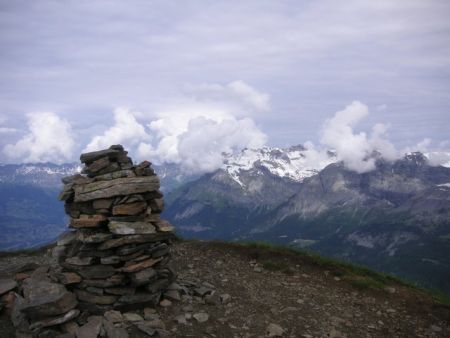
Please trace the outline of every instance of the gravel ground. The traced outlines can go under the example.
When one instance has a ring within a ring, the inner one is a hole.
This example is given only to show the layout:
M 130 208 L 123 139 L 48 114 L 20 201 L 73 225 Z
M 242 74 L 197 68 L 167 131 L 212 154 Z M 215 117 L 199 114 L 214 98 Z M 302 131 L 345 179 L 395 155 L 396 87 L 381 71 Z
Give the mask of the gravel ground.
M 427 294 L 394 282 L 385 290 L 358 289 L 352 284 L 319 266 L 310 263 L 300 256 L 294 254 L 273 252 L 269 250 L 211 242 L 187 242 L 175 243 L 172 250 L 173 262 L 181 284 L 187 281 L 197 285 L 205 285 L 214 290 L 217 297 L 206 301 L 205 297 L 185 296 L 180 300 L 167 301 L 157 309 L 161 320 L 159 324 L 170 337 L 265 337 L 278 335 L 285 337 L 450 337 L 450 309 L 433 301 Z M 40 265 L 53 263 L 44 249 L 35 254 L 0 255 L 0 275 L 8 275 L 24 264 L 33 262 Z M 13 330 L 4 310 L 0 322 L 0 337 L 14 337 Z M 125 323 L 131 338 L 146 337 L 134 327 Z M 140 316 L 145 317 L 144 311 L 137 311 Z

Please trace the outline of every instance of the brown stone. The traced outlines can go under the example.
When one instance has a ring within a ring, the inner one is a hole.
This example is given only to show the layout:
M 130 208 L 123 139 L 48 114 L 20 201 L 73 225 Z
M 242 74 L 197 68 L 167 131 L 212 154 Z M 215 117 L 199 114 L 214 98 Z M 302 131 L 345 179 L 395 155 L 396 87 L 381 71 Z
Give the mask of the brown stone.
M 98 172 L 103 169 L 107 167 L 111 164 L 110 158 L 106 156 L 96 160 L 89 164 L 87 168 L 90 173 L 94 173 Z
M 153 214 L 152 215 L 151 210 L 152 209 L 148 208 L 149 212 L 147 212 L 147 216 L 146 218 L 149 222 L 153 223 L 158 222 L 162 219 L 161 218 L 160 214 L 155 213 Z
M 159 189 L 159 179 L 155 176 L 145 176 L 143 177 L 120 178 L 107 181 L 99 181 L 82 185 L 75 186 L 75 202 L 83 202 L 103 198 L 149 192 Z
M 89 165 L 89 164 L 103 157 L 107 157 L 110 159 L 116 159 L 120 153 L 121 152 L 120 150 L 112 149 L 104 149 L 106 150 L 97 151 L 81 154 L 80 159 L 81 162 Z
M 11 312 L 14 306 L 16 298 L 16 293 L 13 291 L 11 291 L 1 296 L 0 300 L 0 304 L 3 304 L 4 308 L 6 309 L 8 314 L 11 314 Z M 0 306 L 0 311 L 2 310 Z
M 153 266 L 162 260 L 161 258 L 156 259 L 150 258 L 152 259 L 145 260 L 141 262 L 124 267 L 118 270 L 120 271 L 128 273 L 132 272 L 136 272 Z
M 150 168 L 151 164 L 151 163 L 147 161 L 143 161 L 143 162 L 136 166 L 135 171 L 136 175 L 139 176 L 147 176 L 154 175 L 154 172 L 152 168 Z
M 26 279 L 30 277 L 30 275 L 26 273 L 22 273 L 24 272 L 20 273 L 17 273 L 15 276 L 15 280 L 17 281 L 21 281 Z
M 73 272 L 64 272 L 58 275 L 58 279 L 61 283 L 65 285 L 74 284 L 80 283 L 82 281 L 81 277 L 77 274 Z
M 159 232 L 172 232 L 174 231 L 174 227 L 167 221 L 165 220 L 161 220 L 159 221 L 154 223 L 154 224 L 156 228 Z
M 70 227 L 75 228 L 92 228 L 99 227 L 107 223 L 107 217 L 103 215 L 96 214 L 94 215 L 80 215 L 79 218 L 72 218 L 70 222 Z
M 174 233 L 154 233 L 156 234 L 138 235 L 134 235 L 124 236 L 120 238 L 112 239 L 108 240 L 101 244 L 98 248 L 100 250 L 106 250 L 129 244 L 139 244 L 149 242 L 154 242 L 166 240 L 175 238 Z
M 137 202 L 131 203 L 121 204 L 114 206 L 112 212 L 114 216 L 129 215 L 136 215 L 141 213 L 145 211 L 147 207 L 146 203 L 142 201 L 143 202 Z
M 114 303 L 119 297 L 115 295 L 99 295 L 85 291 L 79 290 L 75 290 L 75 292 L 79 301 L 80 301 L 97 304 L 102 305 L 109 305 Z
M 93 204 L 93 208 L 97 210 L 98 209 L 109 209 L 112 205 L 114 201 L 114 199 L 100 199 L 98 200 L 94 200 L 92 206 Z

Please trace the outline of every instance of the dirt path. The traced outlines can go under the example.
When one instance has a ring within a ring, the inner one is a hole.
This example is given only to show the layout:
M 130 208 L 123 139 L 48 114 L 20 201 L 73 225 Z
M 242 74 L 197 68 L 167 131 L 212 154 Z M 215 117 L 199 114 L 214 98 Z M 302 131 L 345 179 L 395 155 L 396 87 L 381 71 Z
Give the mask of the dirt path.
M 173 245 L 173 264 L 181 281 L 213 288 L 217 297 L 205 302 L 205 297 L 184 295 L 180 301 L 172 300 L 172 304 L 157 309 L 162 322 L 160 324 L 171 337 L 264 337 L 281 332 L 284 337 L 450 337 L 450 309 L 436 304 L 425 294 L 401 285 L 394 284 L 387 290 L 359 290 L 341 278 L 321 267 L 305 262 L 300 255 L 275 253 L 264 249 L 244 247 L 212 242 L 181 242 Z M 0 257 L 0 272 L 10 266 L 31 261 L 44 263 L 50 260 L 42 256 Z M 3 314 L 0 324 L 1 337 L 7 337 L 12 331 Z M 129 326 L 130 338 L 146 336 Z M 144 317 L 144 312 L 140 311 L 140 315 Z

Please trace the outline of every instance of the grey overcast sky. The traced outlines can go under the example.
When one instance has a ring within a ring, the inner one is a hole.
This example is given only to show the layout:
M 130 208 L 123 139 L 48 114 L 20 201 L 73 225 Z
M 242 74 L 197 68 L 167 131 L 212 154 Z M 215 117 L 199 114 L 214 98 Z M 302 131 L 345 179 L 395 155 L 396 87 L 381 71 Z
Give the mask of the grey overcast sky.
M 433 148 L 450 149 L 450 1 L 426 0 L 328 0 L 266 1 L 262 0 L 164 1 L 124 1 L 0 0 L 0 162 L 67 161 L 76 159 L 80 151 L 97 149 L 115 142 L 124 143 L 136 157 L 153 157 L 163 161 L 193 161 L 186 153 L 200 154 L 234 150 L 248 146 L 286 146 L 312 141 L 316 146 L 333 147 L 333 142 L 325 141 L 323 128 L 338 111 L 362 109 L 363 114 L 356 113 L 340 128 L 350 128 L 352 134 L 374 139 L 373 125 L 383 123 L 383 139 L 389 139 L 396 149 Z

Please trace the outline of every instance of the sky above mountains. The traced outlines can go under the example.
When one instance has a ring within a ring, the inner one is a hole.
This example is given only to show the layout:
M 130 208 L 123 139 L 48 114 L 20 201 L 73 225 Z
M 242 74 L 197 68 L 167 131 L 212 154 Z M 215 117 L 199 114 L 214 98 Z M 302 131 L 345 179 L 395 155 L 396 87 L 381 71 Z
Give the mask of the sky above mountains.
M 450 3 L 444 0 L 366 1 L 97 1 L 0 1 L 0 162 L 73 161 L 81 151 L 95 150 L 116 143 L 125 144 L 135 158 L 182 163 L 191 170 L 208 171 L 218 166 L 221 152 L 265 145 L 286 146 L 310 141 L 309 147 L 318 151 L 331 148 L 339 150 L 343 159 L 357 170 L 371 170 L 366 155 L 374 150 L 380 150 L 386 158 L 394 158 L 404 150 L 449 149 L 450 96 Z

